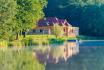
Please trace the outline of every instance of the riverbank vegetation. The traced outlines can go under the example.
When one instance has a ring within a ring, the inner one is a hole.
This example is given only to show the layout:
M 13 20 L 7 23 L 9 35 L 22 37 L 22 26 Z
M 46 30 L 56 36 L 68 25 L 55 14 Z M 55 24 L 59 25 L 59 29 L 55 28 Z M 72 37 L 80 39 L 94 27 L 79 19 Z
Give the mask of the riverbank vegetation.
M 59 18 L 66 19 L 74 26 L 75 26 L 79 27 L 80 31 L 80 33 L 81 35 L 90 36 L 104 37 L 104 27 L 103 29 L 104 23 L 104 0 L 48 0 L 48 5 L 46 9 L 45 7 L 45 11 L 46 17 L 54 16 Z
M 21 36 L 19 39 L 20 40 L 15 40 L 11 41 L 1 40 L 0 43 L 0 47 L 6 47 L 4 48 L 9 47 L 16 47 L 21 48 L 26 46 L 30 46 L 43 45 L 56 44 L 61 44 L 68 40 L 75 40 L 79 38 L 73 37 L 57 37 L 57 39 L 55 35 L 26 35 L 26 37 L 25 38 Z

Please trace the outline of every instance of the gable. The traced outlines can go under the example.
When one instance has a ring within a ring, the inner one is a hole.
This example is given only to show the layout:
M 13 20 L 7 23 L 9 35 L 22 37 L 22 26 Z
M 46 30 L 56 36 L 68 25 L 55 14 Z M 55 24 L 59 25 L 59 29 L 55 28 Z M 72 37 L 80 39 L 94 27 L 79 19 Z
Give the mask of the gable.
M 37 26 L 38 25 L 39 27 L 46 26 L 53 26 L 55 24 L 59 24 L 57 25 L 64 26 L 62 25 L 67 26 L 73 26 L 69 24 L 66 20 L 62 19 L 61 19 L 50 17 L 42 19 L 38 22 Z

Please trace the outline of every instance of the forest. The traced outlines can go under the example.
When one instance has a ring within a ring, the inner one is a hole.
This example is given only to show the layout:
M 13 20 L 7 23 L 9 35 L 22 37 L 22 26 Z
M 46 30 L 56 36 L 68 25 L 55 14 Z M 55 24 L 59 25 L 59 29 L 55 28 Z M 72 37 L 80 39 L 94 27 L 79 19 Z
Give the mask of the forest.
M 44 9 L 44 11 L 46 15 L 46 17 L 56 17 L 64 19 L 67 19 L 71 25 L 72 24 L 74 26 L 78 26 L 80 30 L 80 35 L 93 36 L 95 36 L 99 37 L 104 36 L 104 27 L 103 29 L 104 23 L 104 0 L 48 0 L 48 4 L 47 8 Z

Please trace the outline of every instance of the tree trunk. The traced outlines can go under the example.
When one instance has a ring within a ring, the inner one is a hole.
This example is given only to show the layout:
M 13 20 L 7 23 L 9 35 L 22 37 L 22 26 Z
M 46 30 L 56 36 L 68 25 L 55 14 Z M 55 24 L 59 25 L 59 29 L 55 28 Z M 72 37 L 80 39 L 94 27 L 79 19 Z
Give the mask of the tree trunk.
M 27 37 L 26 36 L 26 35 L 25 31 L 22 31 L 23 38 Z
M 25 31 L 23 36 L 25 39 L 26 36 Z

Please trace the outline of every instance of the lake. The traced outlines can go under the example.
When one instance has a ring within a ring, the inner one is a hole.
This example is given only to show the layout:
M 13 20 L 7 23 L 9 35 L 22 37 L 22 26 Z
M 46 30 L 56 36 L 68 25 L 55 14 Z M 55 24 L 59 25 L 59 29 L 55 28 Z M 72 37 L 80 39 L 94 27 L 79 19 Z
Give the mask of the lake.
M 50 46 L 47 48 L 43 50 L 37 49 L 33 50 L 37 53 L 35 54 L 40 62 L 46 64 L 46 69 L 44 70 L 104 70 L 104 41 L 83 41 L 79 43 L 77 42 L 67 42 L 61 45 L 51 45 L 51 48 Z

